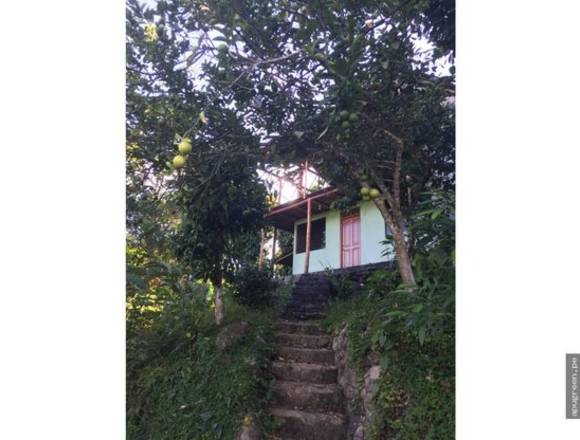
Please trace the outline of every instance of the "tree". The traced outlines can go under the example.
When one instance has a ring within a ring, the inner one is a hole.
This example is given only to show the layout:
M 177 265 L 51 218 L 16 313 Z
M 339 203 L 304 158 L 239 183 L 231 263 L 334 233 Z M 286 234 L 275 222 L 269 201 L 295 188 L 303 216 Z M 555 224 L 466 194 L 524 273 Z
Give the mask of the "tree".
M 210 185 L 204 191 L 203 197 L 195 194 L 195 186 L 201 178 L 207 174 L 198 170 L 183 177 L 186 182 L 182 191 L 182 202 L 186 208 L 181 231 L 178 238 L 177 253 L 181 260 L 189 265 L 197 276 L 211 281 L 215 289 L 214 303 L 216 324 L 220 325 L 224 317 L 223 288 L 223 281 L 228 279 L 248 260 L 255 264 L 259 246 L 255 239 L 257 230 L 263 223 L 266 192 L 265 187 L 259 182 L 253 164 L 248 164 L 243 167 L 231 159 L 226 159 L 218 165 L 208 164 L 213 170 L 206 173 L 213 173 Z M 249 240 L 250 246 L 245 246 Z
M 257 172 L 256 150 L 259 146 L 257 138 L 253 137 L 243 125 L 233 110 L 221 107 L 220 91 L 210 87 L 206 91 L 209 101 L 218 104 L 206 105 L 207 118 L 203 112 L 199 122 L 185 132 L 193 137 L 192 151 L 187 157 L 187 165 L 177 181 L 180 205 L 184 207 L 183 223 L 176 247 L 178 256 L 189 265 L 197 276 L 211 281 L 215 289 L 215 319 L 219 326 L 224 319 L 223 280 L 228 281 L 245 261 L 255 263 L 258 250 L 258 232 L 263 225 L 266 206 L 267 192 L 264 183 L 259 180 Z
M 399 5 L 376 1 L 354 2 L 331 2 L 327 8 L 320 8 L 317 2 L 234 3 L 229 9 L 218 1 L 209 3 L 197 20 L 216 24 L 212 30 L 226 46 L 220 50 L 218 68 L 205 70 L 208 80 L 233 98 L 237 109 L 252 126 L 263 130 L 262 142 L 269 163 L 288 164 L 306 159 L 332 183 L 354 198 L 361 186 L 378 187 L 381 195 L 374 201 L 393 234 L 396 254 L 403 282 L 415 285 L 409 250 L 410 238 L 404 234 L 410 209 L 419 194 L 427 187 L 452 186 L 454 173 L 454 129 L 453 108 L 448 102 L 454 93 L 452 76 L 434 76 L 433 49 L 421 49 L 417 43 L 418 35 L 428 35 L 433 28 L 432 19 L 422 13 L 421 2 L 403 2 Z
M 232 116 L 216 136 L 227 137 L 234 120 L 245 129 L 229 139 L 229 148 L 235 152 L 245 144 L 245 154 L 253 157 L 257 163 L 288 165 L 307 159 L 328 180 L 354 199 L 362 186 L 376 187 L 381 192 L 375 203 L 393 233 L 396 254 L 403 282 L 415 284 L 409 249 L 412 239 L 405 230 L 411 208 L 424 188 L 452 187 L 454 180 L 454 129 L 453 108 L 449 103 L 454 94 L 453 76 L 435 76 L 436 58 L 448 59 L 454 48 L 448 45 L 454 29 L 447 13 L 428 1 L 330 1 L 321 6 L 317 0 L 301 2 L 281 0 L 270 2 L 213 0 L 188 2 L 174 0 L 157 2 L 156 10 L 143 13 L 141 26 L 154 26 L 156 33 L 149 28 L 142 56 L 155 66 L 144 71 L 157 73 L 156 81 L 162 81 L 164 102 L 171 102 L 175 119 L 181 107 L 213 108 L 214 117 L 222 121 L 224 113 Z M 430 47 L 429 42 L 417 43 L 420 37 L 432 39 L 438 46 Z M 247 136 L 258 141 L 248 147 Z
M 192 270 L 192 275 L 212 281 L 215 288 L 216 322 L 221 323 L 224 313 L 222 293 L 222 284 L 245 259 L 255 258 L 258 249 L 256 238 L 263 219 L 266 190 L 256 175 L 258 140 L 245 127 L 235 111 L 227 107 L 220 90 L 209 87 L 200 88 L 189 70 L 179 67 L 193 47 L 189 39 L 182 39 L 192 25 L 171 12 L 170 4 L 160 1 L 154 9 L 144 9 L 137 0 L 129 0 L 127 7 L 127 122 L 128 228 L 154 241 L 163 238 L 162 247 L 170 248 L 180 261 Z M 176 146 L 185 139 L 189 140 L 191 151 L 185 155 L 185 168 L 178 170 L 171 166 L 172 159 L 178 152 Z M 166 205 L 171 211 L 171 234 L 161 234 L 165 217 L 156 217 Z

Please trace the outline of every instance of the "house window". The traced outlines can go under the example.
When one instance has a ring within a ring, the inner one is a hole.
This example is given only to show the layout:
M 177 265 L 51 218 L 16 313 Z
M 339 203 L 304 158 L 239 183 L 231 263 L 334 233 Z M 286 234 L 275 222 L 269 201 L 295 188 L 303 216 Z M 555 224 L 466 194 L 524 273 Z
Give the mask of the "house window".
M 311 222 L 311 232 L 310 249 L 311 251 L 325 248 L 326 236 L 325 232 L 326 226 L 326 218 L 321 218 Z M 306 248 L 306 223 L 302 223 L 297 226 L 297 231 L 296 252 L 297 254 L 305 252 Z

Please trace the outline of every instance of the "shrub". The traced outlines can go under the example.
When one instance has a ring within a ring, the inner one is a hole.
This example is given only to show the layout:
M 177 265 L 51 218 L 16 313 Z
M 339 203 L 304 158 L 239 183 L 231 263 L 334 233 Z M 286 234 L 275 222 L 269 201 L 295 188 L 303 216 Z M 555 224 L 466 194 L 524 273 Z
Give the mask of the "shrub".
M 455 284 L 454 258 L 455 250 L 454 201 L 452 194 L 439 192 L 426 194 L 417 211 L 412 217 L 411 229 L 413 233 L 413 266 L 418 287 L 412 292 L 400 284 L 396 276 L 384 271 L 377 271 L 369 278 L 366 288 L 366 295 L 356 295 L 346 300 L 333 302 L 327 315 L 326 324 L 336 330 L 347 324 L 349 329 L 348 350 L 350 364 L 363 374 L 365 357 L 370 350 L 379 354 L 383 371 L 373 396 L 374 407 L 369 438 L 375 440 L 388 438 L 393 440 L 418 439 L 445 440 L 454 437 L 455 375 Z
M 247 414 L 251 416 L 262 430 L 267 432 L 271 423 L 269 413 L 265 410 L 269 396 L 270 375 L 263 373 L 271 358 L 272 323 L 276 312 L 270 309 L 248 307 L 235 303 L 230 296 L 225 296 L 226 306 L 225 324 L 244 321 L 252 324 L 247 334 L 225 350 L 218 349 L 217 338 L 220 330 L 213 320 L 211 295 L 212 286 L 202 281 L 197 281 L 174 260 L 156 258 L 147 254 L 144 249 L 131 244 L 127 249 L 126 357 L 127 435 L 128 440 L 154 439 L 159 440 L 220 440 L 233 438 Z
M 127 380 L 127 438 L 131 440 L 151 439 L 162 440 L 184 440 L 188 439 L 213 440 L 233 439 L 241 424 L 244 416 L 251 414 L 262 429 L 268 431 L 269 417 L 264 410 L 268 398 L 269 378 L 262 373 L 271 356 L 271 350 L 266 337 L 271 331 L 271 315 L 250 310 L 240 305 L 228 305 L 229 317 L 232 321 L 246 320 L 252 322 L 249 333 L 242 339 L 227 350 L 219 350 L 216 343 L 217 329 L 214 325 L 203 329 L 195 340 L 149 360 L 129 374 Z
M 160 440 L 184 440 L 193 438 L 203 440 L 221 440 L 234 437 L 246 415 L 251 414 L 262 429 L 267 431 L 270 420 L 264 409 L 268 400 L 269 376 L 263 373 L 271 357 L 270 341 L 274 312 L 262 309 L 258 310 L 231 302 L 231 297 L 226 297 L 226 323 L 245 321 L 252 323 L 246 336 L 225 350 L 218 349 L 217 338 L 220 329 L 215 325 L 209 305 L 205 300 L 207 289 L 200 283 L 198 292 L 177 292 L 166 288 L 164 300 L 152 310 L 148 310 L 147 320 L 143 318 L 139 308 L 130 307 L 127 320 L 127 438 L 131 440 L 153 439 Z M 132 301 L 140 300 L 141 296 Z
M 383 371 L 372 400 L 374 407 L 370 429 L 369 438 L 375 440 L 392 439 L 397 440 L 426 438 L 445 440 L 454 437 L 454 390 L 455 378 L 454 345 L 455 341 L 454 322 L 454 285 L 450 282 L 452 275 L 442 271 L 443 265 L 431 255 L 424 255 L 416 268 L 418 288 L 412 293 L 402 287 L 387 292 L 378 288 L 385 275 L 379 273 L 363 294 L 334 302 L 328 311 L 325 324 L 336 331 L 348 324 L 348 355 L 350 365 L 358 371 L 361 378 L 365 371 L 365 362 L 368 353 L 372 351 L 378 354 Z
M 266 268 L 258 269 L 260 268 L 248 265 L 242 267 L 234 277 L 231 284 L 231 288 L 234 298 L 238 303 L 249 306 L 267 306 L 272 304 L 273 300 L 273 292 L 276 287 L 276 283 L 272 276 L 270 269 Z
M 373 271 L 367 280 L 367 291 L 370 296 L 381 296 L 385 295 L 401 283 L 399 271 L 393 270 L 381 270 Z
M 327 277 L 330 281 L 333 291 L 333 296 L 339 299 L 345 299 L 349 298 L 357 292 L 358 287 L 356 283 L 350 279 L 347 274 L 335 273 L 332 269 L 328 268 L 325 271 Z

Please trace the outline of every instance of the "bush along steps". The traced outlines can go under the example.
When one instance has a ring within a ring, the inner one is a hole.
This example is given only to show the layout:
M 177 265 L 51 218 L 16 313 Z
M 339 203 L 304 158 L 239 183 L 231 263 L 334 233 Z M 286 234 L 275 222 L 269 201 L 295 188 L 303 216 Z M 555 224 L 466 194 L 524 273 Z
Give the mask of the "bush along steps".
M 275 337 L 276 343 L 276 359 L 272 364 L 272 370 L 276 381 L 274 385 L 274 397 L 271 410 L 275 423 L 274 440 L 338 440 L 345 439 L 346 429 L 343 392 L 337 382 L 337 369 L 334 363 L 334 354 L 332 348 L 332 338 L 324 332 L 314 320 L 324 317 L 324 308 L 330 294 L 331 287 L 327 277 L 318 275 L 304 275 L 295 284 L 292 297 L 281 320 L 277 324 Z

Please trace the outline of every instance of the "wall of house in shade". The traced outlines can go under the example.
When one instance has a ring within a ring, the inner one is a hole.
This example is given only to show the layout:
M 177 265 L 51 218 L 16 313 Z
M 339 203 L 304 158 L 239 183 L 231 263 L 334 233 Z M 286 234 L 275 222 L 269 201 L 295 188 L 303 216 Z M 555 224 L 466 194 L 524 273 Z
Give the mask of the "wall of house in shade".
M 385 250 L 385 245 L 381 243 L 385 238 L 385 225 L 380 212 L 372 201 L 364 201 L 359 203 L 361 223 L 361 265 L 389 261 L 393 259 L 392 249 L 386 257 L 382 255 Z M 340 256 L 341 250 L 340 230 L 341 224 L 339 210 L 332 210 L 312 216 L 313 221 L 325 217 L 326 231 L 325 248 L 310 251 L 309 272 L 317 272 L 329 269 L 340 269 L 341 260 Z M 296 222 L 294 226 L 294 236 L 293 275 L 304 273 L 304 264 L 305 252 L 296 254 L 296 241 L 298 225 L 305 223 L 307 219 L 303 219 Z

